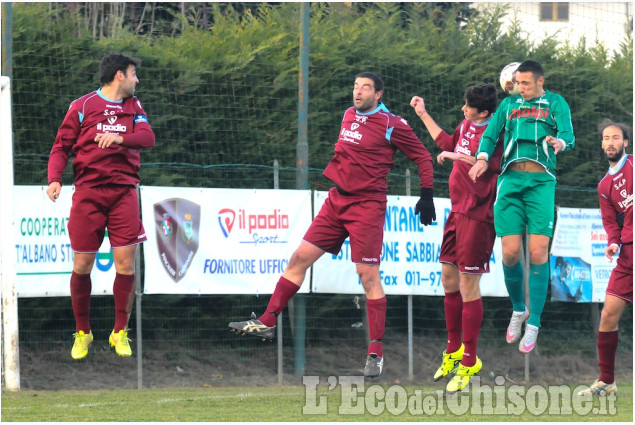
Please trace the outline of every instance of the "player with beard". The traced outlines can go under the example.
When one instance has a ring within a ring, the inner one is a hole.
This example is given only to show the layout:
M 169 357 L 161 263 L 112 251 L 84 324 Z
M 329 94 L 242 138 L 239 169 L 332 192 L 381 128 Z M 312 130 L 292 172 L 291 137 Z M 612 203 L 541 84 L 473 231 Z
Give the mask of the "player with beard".
M 611 262 L 619 250 L 616 266 L 612 271 L 606 290 L 605 299 L 600 321 L 597 345 L 599 359 L 600 377 L 587 389 L 578 393 L 601 396 L 618 392 L 614 377 L 615 359 L 618 342 L 618 324 L 623 311 L 627 304 L 632 304 L 633 296 L 633 156 L 625 152 L 629 142 L 629 129 L 625 124 L 612 122 L 609 118 L 600 123 L 599 128 L 602 139 L 602 148 L 609 163 L 609 170 L 598 185 L 599 202 L 603 225 L 608 235 L 608 240 L 605 255 Z
M 85 358 L 94 339 L 89 320 L 90 298 L 92 286 L 90 274 L 107 228 L 116 272 L 113 288 L 115 311 L 114 327 L 108 340 L 119 356 L 127 357 L 132 354 L 127 329 L 135 294 L 135 258 L 137 245 L 147 239 L 141 219 L 136 186 L 139 182 L 140 156 L 139 150 L 154 146 L 155 136 L 148 122 L 147 115 L 134 93 L 138 80 L 136 73 L 140 61 L 114 52 L 103 58 L 100 65 L 100 80 L 102 87 L 72 102 L 59 129 L 49 157 L 47 195 L 54 202 L 60 196 L 62 176 L 71 153 L 75 184 L 68 224 L 69 236 L 74 255 L 70 286 L 71 300 L 76 323 L 76 330 L 71 355 L 76 360 Z
M 271 340 L 274 336 L 277 317 L 303 283 L 306 272 L 326 251 L 337 256 L 345 239 L 350 236 L 351 259 L 354 263 L 366 295 L 370 342 L 368 347 L 364 375 L 368 377 L 375 377 L 381 374 L 384 362 L 382 340 L 384 335 L 387 301 L 381 284 L 379 271 L 388 191 L 387 179 L 397 148 L 418 165 L 421 194 L 415 210 L 423 225 L 430 225 L 436 216 L 433 200 L 433 178 L 432 159 L 430 154 L 404 119 L 391 113 L 381 101 L 384 86 L 380 76 L 370 72 L 362 72 L 356 76 L 353 91 L 353 106 L 345 111 L 333 156 L 323 174 L 334 183 L 319 213 L 314 219 L 299 246 L 290 258 L 289 263 L 279 280 L 264 313 L 258 318 L 252 312 L 252 319 L 240 322 L 231 322 L 228 327 L 237 332 Z

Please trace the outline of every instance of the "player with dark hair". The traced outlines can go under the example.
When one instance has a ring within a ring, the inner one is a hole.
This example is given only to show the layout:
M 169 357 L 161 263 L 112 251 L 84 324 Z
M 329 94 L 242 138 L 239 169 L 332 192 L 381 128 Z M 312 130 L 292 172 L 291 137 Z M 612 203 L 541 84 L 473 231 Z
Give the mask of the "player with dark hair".
M 578 393 L 601 396 L 617 392 L 614 375 L 616 350 L 618 345 L 618 324 L 625 306 L 633 301 L 633 156 L 625 152 L 630 139 L 629 129 L 625 124 L 613 122 L 609 119 L 604 119 L 599 127 L 602 138 L 602 148 L 609 163 L 609 169 L 598 185 L 599 202 L 603 225 L 608 235 L 607 247 L 604 254 L 611 262 L 619 250 L 619 256 L 608 282 L 599 328 L 597 346 L 599 359 L 600 377 L 587 389 Z
M 404 119 L 389 112 L 381 100 L 383 92 L 383 81 L 375 73 L 363 72 L 356 76 L 353 91 L 353 106 L 345 111 L 333 156 L 323 174 L 334 183 L 319 213 L 315 218 L 279 280 L 264 313 L 258 319 L 254 313 L 251 320 L 230 323 L 228 327 L 237 332 L 271 340 L 274 336 L 277 317 L 298 290 L 304 280 L 307 269 L 325 253 L 338 254 L 345 239 L 350 236 L 351 259 L 356 265 L 357 272 L 365 292 L 370 337 L 364 374 L 369 377 L 376 377 L 383 371 L 383 340 L 387 302 L 380 279 L 379 267 L 382 247 L 388 186 L 387 179 L 396 150 L 400 150 L 409 158 L 417 164 L 420 178 L 421 196 L 416 205 L 415 213 L 420 215 L 422 225 L 429 225 L 436 217 L 433 199 L 433 180 L 432 159 L 430 154 Z
M 512 316 L 506 334 L 507 343 L 515 343 L 519 339 L 523 322 L 527 321 L 525 333 L 519 345 L 519 352 L 527 354 L 535 347 L 549 284 L 548 246 L 553 233 L 556 175 L 556 156 L 559 152 L 573 149 L 575 141 L 569 106 L 562 96 L 544 89 L 544 69 L 538 61 L 526 60 L 517 68 L 516 79 L 520 94 L 504 98 L 484 133 L 476 156 L 477 161 L 468 173 L 474 182 L 489 168 L 488 164 L 498 143 L 500 134 L 504 129 L 503 154 L 500 175 L 497 182 L 497 199 L 494 206 L 494 221 L 497 236 L 501 236 L 505 282 L 513 307 Z M 528 227 L 530 268 L 529 275 L 529 288 L 530 308 L 528 312 L 524 303 L 523 268 L 519 260 L 522 243 L 522 235 Z
M 445 294 L 444 302 L 446 325 L 448 333 L 447 345 L 442 357 L 442 363 L 433 377 L 436 381 L 452 373 L 456 375 L 447 383 L 446 392 L 453 393 L 461 390 L 469 384 L 471 378 L 482 369 L 482 361 L 477 356 L 477 343 L 483 317 L 483 308 L 479 285 L 482 274 L 489 272 L 489 262 L 496 237 L 494 227 L 493 209 L 496 180 L 498 176 L 502 146 L 497 147 L 492 164 L 475 185 L 469 178 L 468 171 L 476 161 L 475 156 L 481 137 L 497 107 L 497 90 L 493 84 L 482 84 L 466 88 L 464 98 L 465 103 L 462 108 L 464 119 L 451 135 L 441 129 L 426 110 L 424 100 L 417 96 L 413 97 L 410 104 L 421 119 L 433 139 L 443 152 L 437 156 L 437 162 L 442 165 L 447 161 L 454 163 L 449 179 L 449 188 L 451 203 L 451 211 L 446 220 L 442 245 L 439 260 L 442 264 L 441 279 Z
M 63 173 L 71 154 L 75 181 L 75 190 L 68 223 L 68 230 L 74 257 L 70 285 L 71 300 L 76 323 L 76 329 L 71 355 L 73 359 L 85 358 L 93 339 L 89 317 L 92 284 L 90 274 L 107 228 L 116 271 L 113 289 L 115 305 L 115 322 L 109 341 L 118 355 L 125 357 L 132 355 L 127 329 L 135 293 L 135 259 L 137 244 L 147 240 L 140 216 L 137 188 L 139 182 L 140 156 L 139 150 L 154 146 L 155 136 L 148 122 L 147 115 L 138 99 L 134 96 L 135 88 L 139 81 L 135 72 L 141 62 L 116 52 L 102 58 L 100 69 L 102 87 L 73 101 L 59 129 L 49 157 L 47 195 L 54 203 L 60 194 Z

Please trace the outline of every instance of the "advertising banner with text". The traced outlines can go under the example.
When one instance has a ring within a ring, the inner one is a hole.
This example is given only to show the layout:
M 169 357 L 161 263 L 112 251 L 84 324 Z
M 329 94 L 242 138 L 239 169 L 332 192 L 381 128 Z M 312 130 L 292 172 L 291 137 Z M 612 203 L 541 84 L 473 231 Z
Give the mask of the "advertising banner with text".
M 311 221 L 311 192 L 307 190 L 263 190 L 186 188 L 141 186 L 142 217 L 148 240 L 144 245 L 145 273 L 144 293 L 203 294 L 271 294 L 291 255 L 299 244 Z M 310 291 L 310 273 L 299 291 L 306 293 Z
M 608 236 L 604 229 L 601 218 L 600 209 L 590 209 L 558 208 L 556 225 L 551 248 L 550 265 L 551 273 L 551 299 L 555 301 L 582 302 L 603 302 L 608 281 L 612 270 L 616 266 L 617 255 L 611 263 L 604 255 L 607 244 Z
M 18 297 L 70 296 L 70 278 L 73 267 L 73 257 L 67 227 L 74 190 L 74 186 L 63 186 L 59 198 L 53 203 L 46 194 L 46 186 L 14 186 L 14 195 L 15 251 L 3 255 L 16 255 L 16 292 Z M 97 254 L 96 262 L 91 273 L 92 295 L 103 295 L 112 294 L 112 288 L 115 276 L 115 269 L 109 241 L 107 235 Z
M 437 220 L 429 226 L 420 225 L 419 216 L 414 214 L 417 197 L 409 196 L 388 196 L 388 200 L 384 230 L 384 239 L 381 259 L 380 274 L 384 290 L 387 295 L 444 295 L 441 279 L 441 264 L 438 260 L 443 236 L 445 221 L 450 211 L 450 200 L 446 198 L 434 198 Z M 338 256 L 326 254 L 313 266 L 313 283 L 312 292 L 321 293 L 337 293 L 364 294 L 363 289 L 356 272 L 355 264 L 351 262 L 349 240 L 346 239 Z M 482 296 L 507 296 L 503 274 L 500 238 L 497 237 L 489 264 L 490 273 L 483 274 L 480 283 Z M 328 193 L 316 191 L 314 195 L 314 210 L 318 213 Z

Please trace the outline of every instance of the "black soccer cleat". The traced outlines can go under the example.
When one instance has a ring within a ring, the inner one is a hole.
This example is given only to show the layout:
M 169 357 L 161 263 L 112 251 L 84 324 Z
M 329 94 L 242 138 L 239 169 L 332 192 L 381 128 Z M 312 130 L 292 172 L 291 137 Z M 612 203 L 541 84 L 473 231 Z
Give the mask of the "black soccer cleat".
M 263 324 L 257 319 L 256 315 L 252 311 L 251 319 L 246 321 L 236 322 L 230 322 L 228 326 L 232 331 L 244 335 L 251 335 L 260 338 L 264 341 L 271 341 L 274 339 L 276 332 L 276 326 L 270 327 Z
M 378 357 L 378 354 L 372 353 L 367 357 L 364 372 L 364 377 L 374 378 L 380 375 L 382 371 L 384 362 L 382 357 Z

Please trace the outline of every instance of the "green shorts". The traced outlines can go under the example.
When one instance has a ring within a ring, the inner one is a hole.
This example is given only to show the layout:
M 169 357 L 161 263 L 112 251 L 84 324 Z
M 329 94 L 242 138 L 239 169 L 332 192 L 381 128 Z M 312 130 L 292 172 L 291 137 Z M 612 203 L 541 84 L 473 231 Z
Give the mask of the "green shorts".
M 531 173 L 508 170 L 498 177 L 496 201 L 494 205 L 494 221 L 496 233 L 499 237 L 510 235 L 523 234 L 527 226 L 529 234 L 537 234 L 553 237 L 555 192 L 556 179 L 546 173 Z

